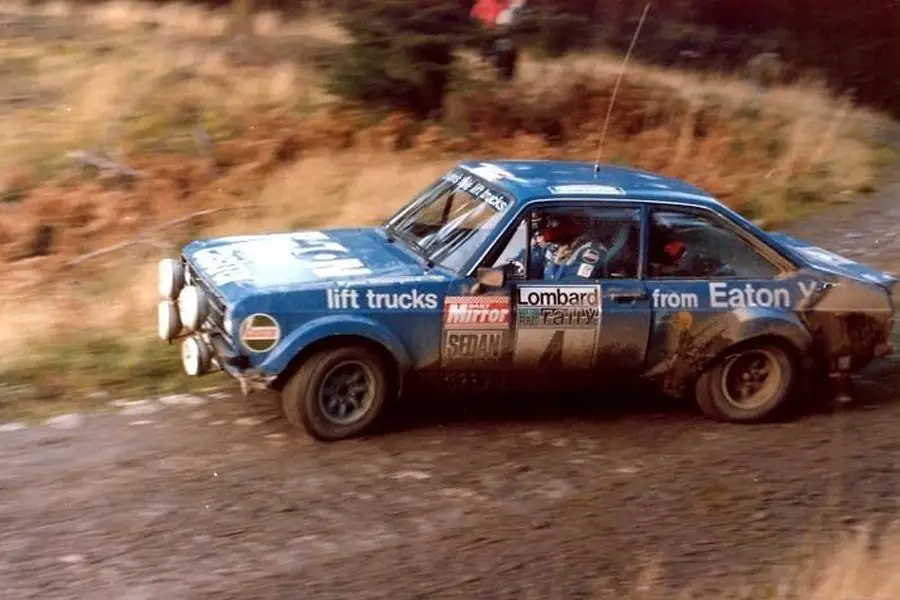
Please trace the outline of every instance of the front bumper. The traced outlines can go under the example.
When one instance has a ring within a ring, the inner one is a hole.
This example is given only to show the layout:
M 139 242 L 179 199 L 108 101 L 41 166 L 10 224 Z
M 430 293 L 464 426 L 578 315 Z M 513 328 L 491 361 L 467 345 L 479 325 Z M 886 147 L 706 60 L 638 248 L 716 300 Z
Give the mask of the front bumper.
M 224 372 L 238 381 L 243 394 L 247 395 L 255 391 L 263 391 L 269 388 L 276 376 L 264 373 L 252 368 L 249 358 L 235 351 L 233 345 L 221 335 L 210 335 L 209 341 L 218 364 Z
M 254 369 L 249 358 L 241 353 L 231 334 L 228 318 L 229 306 L 213 286 L 209 284 L 186 258 L 182 256 L 179 261 L 168 264 L 166 268 L 160 267 L 160 290 L 170 291 L 159 304 L 158 325 L 160 337 L 170 343 L 180 339 L 182 364 L 185 372 L 191 376 L 203 376 L 215 372 L 222 371 L 238 381 L 244 394 L 267 388 L 276 377 Z M 194 318 L 192 323 L 182 323 L 182 311 L 179 305 L 182 289 L 191 286 L 201 291 L 202 304 L 195 311 L 203 316 Z M 171 276 L 174 281 L 162 281 Z

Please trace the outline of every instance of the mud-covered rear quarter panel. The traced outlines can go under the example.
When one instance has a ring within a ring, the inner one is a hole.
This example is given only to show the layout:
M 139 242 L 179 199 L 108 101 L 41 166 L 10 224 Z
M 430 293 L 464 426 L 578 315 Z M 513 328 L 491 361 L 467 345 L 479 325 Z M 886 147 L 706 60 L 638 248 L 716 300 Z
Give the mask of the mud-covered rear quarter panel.
M 898 280 L 895 274 L 882 271 L 808 242 L 782 233 L 771 233 L 770 237 L 778 244 L 789 249 L 813 270 L 821 274 L 827 283 L 803 313 L 805 322 L 814 335 L 819 352 L 824 356 L 825 366 L 830 372 L 855 371 L 864 367 L 874 359 L 892 353 L 891 342 L 896 304 L 893 297 Z
M 644 377 L 655 383 L 666 394 L 681 396 L 690 393 L 695 379 L 724 352 L 737 344 L 753 339 L 772 337 L 787 343 L 794 348 L 803 368 L 812 369 L 816 358 L 808 352 L 816 346 L 812 335 L 800 314 L 800 309 L 819 283 L 815 276 L 802 276 L 789 279 L 751 282 L 743 281 L 662 281 L 651 284 L 648 290 L 653 312 Z
M 680 396 L 688 392 L 698 376 L 727 349 L 743 342 L 767 337 L 786 342 L 793 348 L 800 367 L 809 375 L 860 370 L 874 359 L 891 352 L 890 341 L 893 328 L 893 305 L 887 293 L 879 286 L 810 271 L 802 271 L 792 278 L 760 282 L 698 282 L 693 284 L 660 282 L 649 289 L 653 311 L 645 377 L 657 383 L 665 393 Z M 758 290 L 770 290 L 761 296 Z
M 828 372 L 850 372 L 862 369 L 875 359 L 892 353 L 891 339 L 894 325 L 894 306 L 890 295 L 881 287 L 839 276 L 834 282 L 826 285 L 819 299 L 803 312 L 802 316 L 813 337 L 817 354 L 823 358 L 823 367 Z

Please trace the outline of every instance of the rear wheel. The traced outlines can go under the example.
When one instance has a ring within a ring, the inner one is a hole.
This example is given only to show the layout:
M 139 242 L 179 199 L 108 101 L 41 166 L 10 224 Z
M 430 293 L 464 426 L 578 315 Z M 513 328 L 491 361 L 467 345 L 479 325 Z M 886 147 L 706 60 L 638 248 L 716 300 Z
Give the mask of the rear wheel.
M 359 344 L 337 348 L 325 349 L 309 357 L 291 378 L 282 392 L 282 403 L 286 417 L 296 427 L 301 427 L 314 438 L 323 441 L 335 441 L 359 436 L 371 430 L 381 414 L 389 394 L 390 380 L 385 360 L 371 349 Z
M 773 343 L 762 343 L 742 347 L 726 353 L 701 375 L 696 384 L 696 397 L 699 407 L 706 416 L 716 420 L 743 423 L 756 422 L 775 417 L 787 408 L 797 385 L 799 373 L 792 355 L 781 345 Z

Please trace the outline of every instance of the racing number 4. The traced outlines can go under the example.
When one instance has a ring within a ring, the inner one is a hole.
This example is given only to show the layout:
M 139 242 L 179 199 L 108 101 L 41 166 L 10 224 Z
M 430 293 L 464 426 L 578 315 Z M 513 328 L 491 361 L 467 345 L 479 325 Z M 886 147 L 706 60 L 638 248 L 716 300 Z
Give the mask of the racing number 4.
M 593 363 L 593 357 L 595 349 L 595 329 L 569 329 L 521 328 L 517 331 L 514 355 L 514 362 L 517 368 L 523 369 L 538 368 L 568 369 L 590 368 Z
M 564 344 L 565 330 L 556 330 L 553 334 L 548 344 L 538 360 L 538 366 L 545 368 L 558 368 L 562 367 L 563 349 Z

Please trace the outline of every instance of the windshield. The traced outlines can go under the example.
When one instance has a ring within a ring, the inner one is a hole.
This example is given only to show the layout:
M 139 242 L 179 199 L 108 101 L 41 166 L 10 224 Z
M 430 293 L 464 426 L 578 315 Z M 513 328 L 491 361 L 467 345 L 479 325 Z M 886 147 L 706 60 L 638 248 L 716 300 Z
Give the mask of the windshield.
M 409 245 L 429 261 L 454 270 L 460 270 L 475 251 L 493 232 L 510 202 L 509 198 L 472 175 L 453 170 L 423 193 L 421 197 L 412 203 L 408 211 L 389 221 L 388 228 L 395 236 Z

